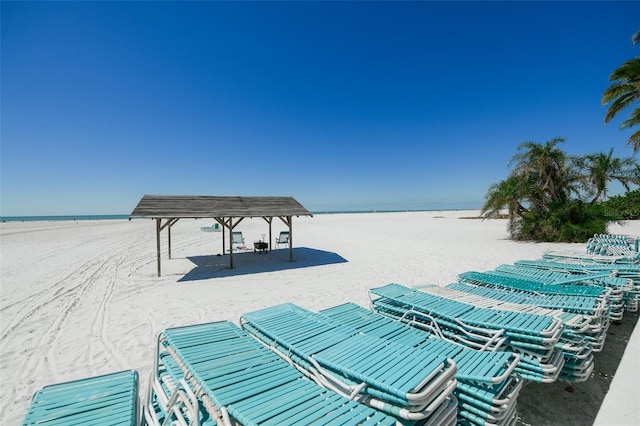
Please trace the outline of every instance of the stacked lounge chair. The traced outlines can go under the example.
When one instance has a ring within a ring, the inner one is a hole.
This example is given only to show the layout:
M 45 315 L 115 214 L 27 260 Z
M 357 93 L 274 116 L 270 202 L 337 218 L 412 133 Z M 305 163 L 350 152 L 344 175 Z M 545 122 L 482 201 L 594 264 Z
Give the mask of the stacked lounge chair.
M 309 311 L 292 304 L 283 304 L 245 314 L 241 318 L 242 327 L 319 384 L 357 401 L 395 416 L 404 424 L 417 423 L 427 425 L 455 425 L 457 401 L 453 393 L 457 383 L 455 376 L 457 372 L 456 364 L 451 358 L 439 353 L 429 353 L 401 343 L 391 343 L 384 339 L 363 333 L 321 314 Z
M 469 301 L 467 303 L 416 289 L 406 287 L 396 284 L 388 285 L 370 290 L 371 306 L 374 311 L 395 318 L 413 325 L 419 323 L 436 323 L 445 337 L 474 349 L 493 351 L 512 351 L 521 355 L 521 359 L 516 370 L 527 380 L 545 383 L 549 383 L 557 380 L 564 363 L 563 352 L 556 347 L 564 329 L 561 319 L 546 315 L 515 310 L 487 308 Z
M 499 292 L 500 290 L 459 282 L 445 287 L 432 286 L 420 287 L 420 290 L 426 292 L 473 305 L 479 307 L 508 311 L 528 313 L 547 316 L 560 319 L 563 323 L 564 329 L 555 349 L 562 352 L 565 359 L 558 377 L 563 380 L 573 382 L 582 382 L 589 378 L 594 367 L 593 346 L 591 340 L 585 335 L 590 329 L 589 319 L 583 315 L 555 309 L 550 309 L 530 304 L 515 303 L 512 297 L 501 299 L 494 297 L 490 297 L 492 291 Z M 512 292 L 508 292 L 511 297 Z
M 542 307 L 537 313 L 549 315 L 562 319 L 565 327 L 556 347 L 563 352 L 565 361 L 559 377 L 564 380 L 574 382 L 580 382 L 588 379 L 594 367 L 593 360 L 593 351 L 592 337 L 589 333 L 594 326 L 588 316 L 578 313 L 567 312 L 560 310 L 550 310 L 545 313 Z M 493 303 L 485 303 L 485 305 L 500 309 L 514 309 L 521 310 L 523 306 L 542 306 L 547 298 L 543 295 L 531 295 L 500 288 L 493 288 L 466 282 L 459 282 L 448 285 L 444 291 L 461 292 L 449 295 L 459 300 L 464 299 L 464 293 L 485 298 Z M 600 336 L 606 336 L 606 331 L 601 330 L 595 335 Z M 604 342 L 604 337 L 600 337 L 598 341 Z M 535 303 L 542 299 L 543 303 Z
M 538 291 L 548 294 L 555 292 L 559 294 L 566 294 L 575 291 L 575 285 L 594 288 L 606 288 L 608 293 L 609 316 L 613 321 L 621 320 L 625 310 L 625 293 L 633 289 L 632 281 L 621 277 L 613 277 L 609 271 L 579 274 L 572 274 L 567 272 L 516 265 L 501 265 L 492 273 L 523 280 L 534 281 L 533 285 L 540 284 Z
M 458 400 L 458 424 L 489 425 L 511 425 L 516 423 L 516 406 L 517 396 L 522 386 L 522 378 L 514 370 L 520 358 L 516 353 L 477 351 L 445 339 L 441 336 L 412 327 L 387 317 L 372 312 L 353 303 L 348 303 L 319 312 L 348 327 L 353 327 L 359 332 L 387 340 L 394 344 L 402 344 L 419 349 L 427 353 L 441 353 L 455 361 L 457 366 L 457 385 L 454 393 Z
M 305 378 L 301 373 L 234 324 L 226 321 L 168 329 L 162 332 L 158 339 L 156 364 L 145 405 L 144 416 L 146 423 L 154 425 L 199 425 L 203 424 L 234 425 L 332 424 L 339 425 L 392 425 L 397 423 L 395 418 L 348 399 L 322 387 Z
M 584 275 L 596 277 L 595 273 L 604 276 L 598 280 L 600 284 L 610 287 L 613 291 L 612 296 L 615 299 L 621 298 L 625 310 L 634 312 L 638 310 L 638 306 L 640 298 L 640 264 L 624 263 L 609 264 L 570 259 L 550 258 L 545 258 L 538 260 L 521 260 L 515 262 L 515 266 L 524 268 L 558 272 L 573 276 L 577 279 L 581 279 Z
M 590 286 L 550 284 L 546 285 L 530 279 L 525 279 L 519 275 L 499 271 L 487 272 L 479 272 L 471 271 L 459 275 L 458 282 L 494 289 L 490 290 L 473 290 L 475 294 L 483 293 L 487 297 L 514 303 L 532 305 L 559 310 L 564 312 L 584 315 L 589 324 L 589 328 L 579 331 L 572 327 L 567 330 L 566 337 L 570 337 L 570 333 L 577 333 L 589 339 L 593 348 L 596 352 L 602 349 L 611 318 L 617 317 L 620 304 L 611 305 L 611 298 L 612 290 L 607 287 L 595 285 Z M 459 286 L 459 290 L 465 287 Z
M 633 246 L 628 237 L 623 235 L 603 234 L 596 234 L 587 241 L 586 251 L 593 254 L 613 256 L 623 256 L 633 258 L 633 257 L 638 258 L 638 247 L 640 239 L 636 238 L 633 242 Z
M 614 265 L 623 264 L 633 264 L 638 265 L 640 262 L 640 253 L 634 250 L 628 251 L 630 250 L 618 249 L 614 251 L 619 254 L 615 254 L 607 249 L 605 254 L 580 252 L 558 251 L 550 250 L 543 253 L 543 258 L 553 260 L 594 263 Z
M 36 392 L 33 397 L 31 404 L 21 426 L 42 425 L 113 425 L 134 426 L 138 424 L 138 375 L 135 369 L 121 372 L 74 381 L 46 386 Z

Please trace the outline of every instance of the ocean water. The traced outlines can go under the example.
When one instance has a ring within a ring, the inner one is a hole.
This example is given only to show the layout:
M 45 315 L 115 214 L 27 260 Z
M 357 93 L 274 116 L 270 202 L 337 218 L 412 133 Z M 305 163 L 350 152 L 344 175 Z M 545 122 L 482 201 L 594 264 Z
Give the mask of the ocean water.
M 128 219 L 129 215 L 123 214 L 125 215 L 75 215 L 53 216 L 6 216 L 0 217 L 0 222 L 14 222 L 18 221 L 22 222 L 39 221 L 71 221 L 94 220 L 117 220 Z
M 118 220 L 129 219 L 129 214 L 120 214 L 118 215 L 67 215 L 35 216 L 6 216 L 0 217 L 0 222 L 20 222 L 43 221 L 72 221 L 95 220 Z M 368 213 L 382 213 L 405 212 L 419 212 L 444 211 L 475 210 L 473 209 L 457 209 L 400 209 L 378 210 L 338 210 L 316 211 L 312 211 L 312 215 L 333 214 L 345 214 Z

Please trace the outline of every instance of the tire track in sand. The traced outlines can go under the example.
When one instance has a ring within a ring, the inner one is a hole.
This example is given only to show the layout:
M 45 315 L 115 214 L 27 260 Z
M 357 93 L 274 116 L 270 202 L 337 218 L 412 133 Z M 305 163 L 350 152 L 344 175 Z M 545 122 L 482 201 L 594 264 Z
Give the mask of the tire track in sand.
M 64 329 L 64 325 L 70 315 L 77 306 L 84 300 L 86 295 L 90 293 L 91 285 L 94 281 L 93 279 L 107 261 L 100 261 L 100 259 L 94 259 L 93 265 L 89 269 L 75 270 L 83 277 L 89 273 L 88 277 L 79 280 L 79 284 L 72 288 L 73 289 L 61 294 L 64 298 L 64 305 L 40 339 L 40 344 L 48 348 L 44 357 L 38 363 L 54 372 L 56 375 L 60 370 L 56 361 L 57 357 L 54 353 L 57 347 L 55 343 Z
M 18 312 L 11 315 L 8 324 L 0 337 L 0 342 L 9 337 L 21 325 L 47 306 L 58 301 L 58 300 L 76 292 L 84 285 L 83 281 L 71 287 L 65 288 L 64 284 L 74 281 L 74 277 L 78 274 L 78 271 L 87 271 L 91 270 L 93 265 L 97 263 L 95 258 L 86 262 L 72 272 L 45 289 L 38 292 L 4 307 L 0 311 L 5 319 L 9 310 L 15 306 L 24 305 Z
M 104 289 L 101 295 L 99 304 L 96 309 L 96 313 L 91 324 L 91 336 L 98 336 L 101 343 L 110 358 L 114 359 L 120 368 L 124 369 L 127 363 L 119 353 L 108 335 L 109 319 L 109 312 L 111 305 L 111 301 L 116 287 L 119 268 L 127 259 L 126 252 L 122 252 L 117 255 L 112 256 L 103 271 L 99 276 L 94 277 L 94 283 L 99 282 L 104 285 Z M 84 355 L 85 362 L 90 363 L 95 359 L 98 348 L 92 346 L 87 348 L 87 350 Z
M 100 300 L 96 308 L 90 327 L 90 335 L 98 337 L 104 351 L 95 346 L 86 347 L 81 359 L 88 365 L 92 365 L 100 354 L 106 351 L 107 356 L 115 361 L 121 369 L 127 368 L 128 363 L 109 336 L 110 316 L 110 311 L 113 306 L 112 300 L 115 294 L 120 295 L 125 294 L 125 288 L 119 289 L 117 284 L 121 283 L 118 276 L 122 268 L 126 270 L 127 265 L 134 264 L 140 259 L 141 255 L 138 251 L 132 256 L 130 245 L 137 245 L 144 237 L 139 237 L 128 244 L 117 244 L 117 248 L 91 279 L 91 285 L 100 285 L 101 291 Z
M 48 289 L 39 293 L 40 302 L 31 309 L 23 309 L 21 314 L 9 331 L 4 333 L 2 340 L 15 337 L 24 340 L 23 335 L 34 335 L 28 339 L 29 343 L 21 353 L 15 354 L 15 362 L 11 361 L 10 371 L 20 371 L 20 376 L 30 379 L 11 389 L 8 396 L 9 400 L 14 402 L 25 398 L 25 390 L 33 391 L 30 386 L 35 382 L 34 378 L 49 374 L 56 379 L 59 377 L 59 370 L 52 351 L 56 340 L 65 321 L 69 314 L 88 290 L 85 285 L 86 279 L 77 277 L 90 274 L 94 268 L 99 263 L 99 259 L 93 259 L 86 262 L 62 279 L 57 282 Z M 44 357 L 37 355 L 37 347 L 48 346 Z M 59 286 L 67 282 L 77 282 L 72 287 L 64 288 Z M 47 312 L 59 312 L 52 318 L 46 316 Z M 29 329 L 36 322 L 44 324 L 33 329 Z M 36 353 L 29 351 L 30 346 L 36 346 Z M 49 307 L 55 303 L 59 304 L 61 309 Z M 37 317 L 42 311 L 41 318 Z

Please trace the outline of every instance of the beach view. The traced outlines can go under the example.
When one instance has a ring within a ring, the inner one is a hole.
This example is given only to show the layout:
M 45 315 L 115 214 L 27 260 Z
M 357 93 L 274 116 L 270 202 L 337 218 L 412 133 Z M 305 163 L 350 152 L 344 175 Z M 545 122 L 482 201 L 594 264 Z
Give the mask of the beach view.
M 461 219 L 476 216 L 478 211 L 436 211 L 399 213 L 326 214 L 294 219 L 295 261 L 289 262 L 286 245 L 263 256 L 250 250 L 235 252 L 235 269 L 228 269 L 228 255 L 222 257 L 222 232 L 202 232 L 208 221 L 187 219 L 179 221 L 172 231 L 172 260 L 167 259 L 166 233 L 163 237 L 162 277 L 156 276 L 155 225 L 153 220 L 68 222 L 17 222 L 1 224 L 2 252 L 2 374 L 4 386 L 2 396 L 2 423 L 19 424 L 34 392 L 45 385 L 134 368 L 140 373 L 141 390 L 147 386 L 153 365 L 156 338 L 163 329 L 220 320 L 238 322 L 242 314 L 288 302 L 316 312 L 348 302 L 369 307 L 369 290 L 394 282 L 409 287 L 428 285 L 443 286 L 455 282 L 458 274 L 469 271 L 486 271 L 520 260 L 538 260 L 546 250 L 585 252 L 585 244 L 521 243 L 508 240 L 505 220 Z M 521 424 L 556 424 L 562 418 L 565 424 L 591 424 L 615 373 L 600 382 L 600 371 L 609 371 L 607 345 L 617 337 L 609 336 L 596 362 L 596 378 L 574 385 L 576 392 L 566 392 L 567 383 L 531 384 L 522 390 L 521 400 L 531 388 L 533 392 L 528 406 L 519 401 Z M 239 225 L 248 244 L 260 239 L 268 227 L 262 219 L 252 219 Z M 610 228 L 616 234 L 640 234 L 640 222 L 634 221 Z M 637 313 L 625 312 L 624 320 L 636 323 Z M 286 227 L 274 223 L 274 236 Z M 638 392 L 633 379 L 627 392 Z M 615 407 L 618 414 L 626 407 Z
M 0 7 L 2 110 L 0 172 L 0 424 L 174 425 L 325 424 L 425 425 L 628 426 L 640 424 L 640 328 L 636 327 L 640 300 L 640 118 L 638 5 L 629 2 L 62 2 L 3 1 Z

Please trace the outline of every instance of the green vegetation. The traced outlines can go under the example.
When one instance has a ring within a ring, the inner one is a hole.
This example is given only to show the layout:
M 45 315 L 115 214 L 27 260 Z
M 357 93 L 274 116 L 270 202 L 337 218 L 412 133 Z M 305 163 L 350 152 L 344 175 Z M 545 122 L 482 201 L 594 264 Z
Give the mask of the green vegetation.
M 603 93 L 602 100 L 603 105 L 610 104 L 604 119 L 605 124 L 612 120 L 620 111 L 640 101 L 640 57 L 636 57 L 626 61 L 623 65 L 613 71 L 609 78 L 612 83 Z M 622 122 L 620 129 L 630 128 L 640 124 L 640 108 L 636 107 L 630 112 L 630 118 Z M 628 144 L 633 148 L 634 152 L 640 151 L 640 129 L 631 135 L 628 140 Z M 640 44 L 640 32 L 633 34 L 632 41 L 635 45 Z
M 640 189 L 636 189 L 636 190 L 628 192 L 624 195 L 616 196 L 612 197 L 603 204 L 605 214 L 608 218 L 612 218 L 614 220 L 640 220 Z
M 527 142 L 520 144 L 511 162 L 512 170 L 506 179 L 489 187 L 482 210 L 483 217 L 505 217 L 505 210 L 509 223 L 508 228 L 512 238 L 518 240 L 583 242 L 597 233 L 606 233 L 606 223 L 626 219 L 640 219 L 640 190 L 630 191 L 630 185 L 640 185 L 640 165 L 632 158 L 615 158 L 612 149 L 607 153 L 599 153 L 581 156 L 570 156 L 556 146 L 565 140 L 559 137 L 545 143 Z M 602 105 L 610 104 L 604 119 L 605 124 L 609 122 L 621 111 L 640 102 L 640 57 L 634 57 L 612 72 L 609 79 L 612 84 L 603 92 Z M 623 196 L 616 196 L 606 201 L 608 185 L 614 181 L 621 183 L 628 192 Z M 634 107 L 629 118 L 621 123 L 621 130 L 640 125 L 640 108 Z M 640 150 L 640 129 L 629 136 L 628 143 L 635 153 Z M 640 44 L 640 32 L 633 34 L 632 44 Z
M 608 215 L 601 199 L 606 196 L 608 183 L 618 180 L 628 191 L 630 185 L 640 185 L 640 165 L 632 158 L 613 158 L 613 151 L 583 156 L 570 156 L 556 146 L 565 140 L 559 137 L 545 143 L 527 142 L 520 144 L 511 162 L 512 170 L 507 179 L 489 187 L 481 213 L 486 217 L 498 217 L 506 211 L 509 222 L 508 228 L 512 238 L 518 240 L 583 242 L 596 233 L 605 233 L 607 222 L 620 219 L 621 215 Z

